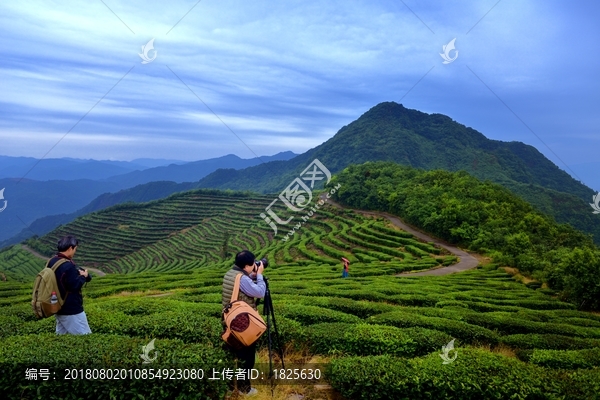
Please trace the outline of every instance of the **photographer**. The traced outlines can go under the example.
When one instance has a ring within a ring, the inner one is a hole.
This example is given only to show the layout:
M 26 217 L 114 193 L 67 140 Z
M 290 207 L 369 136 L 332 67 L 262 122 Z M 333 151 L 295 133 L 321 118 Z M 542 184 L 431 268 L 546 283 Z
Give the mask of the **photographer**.
M 64 301 L 63 305 L 56 315 L 56 334 L 73 334 L 75 335 L 91 333 L 88 323 L 86 315 L 83 309 L 83 300 L 81 289 L 85 283 L 91 281 L 92 278 L 88 271 L 78 267 L 72 260 L 78 246 L 78 240 L 72 236 L 65 236 L 58 241 L 57 250 L 58 254 L 49 260 L 48 268 L 52 268 L 60 259 L 67 259 L 68 261 L 59 266 L 55 272 L 57 282 L 61 297 Z
M 262 298 L 265 296 L 266 286 L 262 274 L 264 267 L 262 260 L 255 264 L 255 257 L 249 250 L 243 250 L 236 255 L 235 260 L 235 265 L 225 274 L 223 282 L 222 299 L 223 308 L 230 303 L 237 275 L 243 274 L 240 281 L 240 288 L 237 300 L 241 300 L 250 305 L 253 309 L 257 310 L 257 298 Z M 254 367 L 255 361 L 256 343 L 238 350 L 230 349 L 237 359 L 241 361 L 241 369 L 249 370 Z M 246 379 L 240 382 L 239 392 L 248 395 L 253 395 L 257 393 L 256 389 L 251 387 L 250 379 Z

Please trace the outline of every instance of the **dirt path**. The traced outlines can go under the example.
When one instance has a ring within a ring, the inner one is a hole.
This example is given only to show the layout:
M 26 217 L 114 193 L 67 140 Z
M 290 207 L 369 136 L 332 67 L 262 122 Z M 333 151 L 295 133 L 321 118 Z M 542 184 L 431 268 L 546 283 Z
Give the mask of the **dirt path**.
M 21 248 L 26 251 L 39 258 L 46 260 L 49 258 L 47 257 L 46 257 L 37 252 L 29 247 L 25 245 L 21 245 Z
M 44 260 L 48 260 L 48 257 L 42 255 L 29 247 L 25 245 L 21 245 L 21 248 L 26 251 L 39 258 Z M 87 269 L 98 276 L 105 276 L 106 274 L 105 272 L 95 268 L 85 268 Z
M 356 212 L 367 215 L 386 218 L 394 225 L 412 234 L 416 237 L 426 242 L 432 242 L 436 245 L 447 250 L 454 255 L 459 256 L 459 262 L 450 266 L 444 267 L 440 267 L 413 273 L 407 272 L 396 275 L 399 276 L 439 276 L 467 270 L 475 268 L 480 263 L 477 259 L 468 253 L 460 249 L 438 239 L 433 238 L 411 226 L 407 225 L 396 216 L 382 212 L 378 212 L 354 210 Z M 321 198 L 334 207 L 343 208 L 340 204 L 334 202 L 330 199 L 326 199 L 322 194 Z

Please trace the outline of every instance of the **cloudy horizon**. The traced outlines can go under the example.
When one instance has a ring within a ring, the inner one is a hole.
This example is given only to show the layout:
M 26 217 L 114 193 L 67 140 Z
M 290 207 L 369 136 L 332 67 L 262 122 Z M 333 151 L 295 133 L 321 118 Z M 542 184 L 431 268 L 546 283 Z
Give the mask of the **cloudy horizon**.
M 263 1 L 180 1 L 168 5 L 158 2 L 100 0 L 86 3 L 49 1 L 3 4 L 0 20 L 3 86 L 1 93 L 0 154 L 11 156 L 120 160 L 159 158 L 192 161 L 234 154 L 244 159 L 286 151 L 302 153 L 326 141 L 340 129 L 380 102 L 393 101 L 424 112 L 444 114 L 492 139 L 531 144 L 561 168 L 585 182 L 592 182 L 576 166 L 595 165 L 600 138 L 597 132 L 600 84 L 595 77 L 600 65 L 595 49 L 600 5 L 590 0 L 569 4 L 558 1 L 513 1 L 449 2 L 418 1 L 340 2 L 290 1 L 285 4 Z M 454 38 L 458 57 L 447 65 L 442 64 L 442 47 Z M 153 61 L 144 65 L 138 53 L 154 38 Z

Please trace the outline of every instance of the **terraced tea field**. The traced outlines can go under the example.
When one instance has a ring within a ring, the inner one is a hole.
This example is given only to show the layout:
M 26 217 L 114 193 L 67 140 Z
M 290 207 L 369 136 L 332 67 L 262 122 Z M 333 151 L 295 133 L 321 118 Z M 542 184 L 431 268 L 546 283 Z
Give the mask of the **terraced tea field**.
M 95 267 L 109 273 L 165 272 L 188 271 L 209 266 L 229 267 L 236 252 L 245 248 L 269 258 L 272 268 L 287 265 L 306 265 L 315 263 L 340 265 L 340 257 L 347 257 L 353 264 L 354 276 L 365 274 L 387 274 L 411 270 L 420 270 L 456 262 L 457 258 L 445 251 L 430 244 L 421 242 L 408 233 L 395 229 L 382 219 L 367 218 L 353 212 L 346 212 L 333 208 L 319 210 L 302 229 L 286 241 L 280 240 L 282 232 L 273 241 L 273 232 L 258 216 L 271 201 L 270 197 L 240 197 L 207 195 L 199 190 L 173 196 L 167 200 L 140 205 L 122 206 L 85 216 L 52 232 L 40 239 L 27 242 L 32 248 L 48 256 L 52 255 L 57 238 L 70 233 L 82 239 L 77 255 L 78 264 L 85 267 Z M 43 265 L 16 246 L 1 253 L 2 269 L 10 277 L 17 269 L 22 275 L 34 276 Z
M 307 399 L 341 396 L 347 399 L 596 399 L 600 390 L 600 315 L 574 310 L 574 306 L 518 283 L 494 265 L 447 276 L 410 277 L 399 273 L 455 263 L 457 258 L 396 228 L 383 219 L 363 216 L 350 210 L 321 209 L 287 241 L 279 240 L 257 216 L 272 201 L 270 197 L 218 195 L 194 191 L 144 205 L 124 206 L 83 217 L 30 244 L 41 252 L 48 251 L 58 235 L 69 232 L 83 239 L 76 257 L 80 264 L 101 268 L 110 274 L 90 281 L 84 289 L 86 311 L 93 334 L 82 337 L 58 337 L 53 334 L 54 319 L 35 320 L 29 307 L 31 284 L 14 279 L 30 279 L 43 262 L 16 246 L 0 253 L 3 272 L 13 280 L 0 283 L 0 391 L 13 398 L 49 398 L 223 398 L 227 389 L 225 380 L 100 380 L 25 380 L 25 369 L 46 367 L 59 373 L 65 368 L 146 368 L 171 367 L 212 369 L 235 368 L 230 356 L 220 348 L 221 280 L 238 248 L 246 248 L 269 257 L 271 265 L 267 269 L 278 325 L 288 355 L 297 362 L 318 363 L 327 367 L 321 382 L 330 384 L 336 392 L 317 392 L 307 385 L 293 387 Z M 141 348 L 154 338 L 158 360 L 152 365 L 141 364 Z M 444 365 L 440 349 L 455 338 L 456 360 Z M 350 278 L 341 278 L 341 256 L 351 259 Z M 267 341 L 261 338 L 262 362 Z M 264 393 L 271 392 L 267 386 L 257 386 Z

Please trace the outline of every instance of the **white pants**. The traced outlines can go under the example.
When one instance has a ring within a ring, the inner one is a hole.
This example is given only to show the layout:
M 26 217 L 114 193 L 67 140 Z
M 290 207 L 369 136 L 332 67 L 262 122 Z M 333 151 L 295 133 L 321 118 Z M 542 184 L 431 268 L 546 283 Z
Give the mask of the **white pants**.
M 71 334 L 76 335 L 87 334 L 91 333 L 85 312 L 81 312 L 81 313 L 73 315 L 60 315 L 56 314 L 56 334 Z

